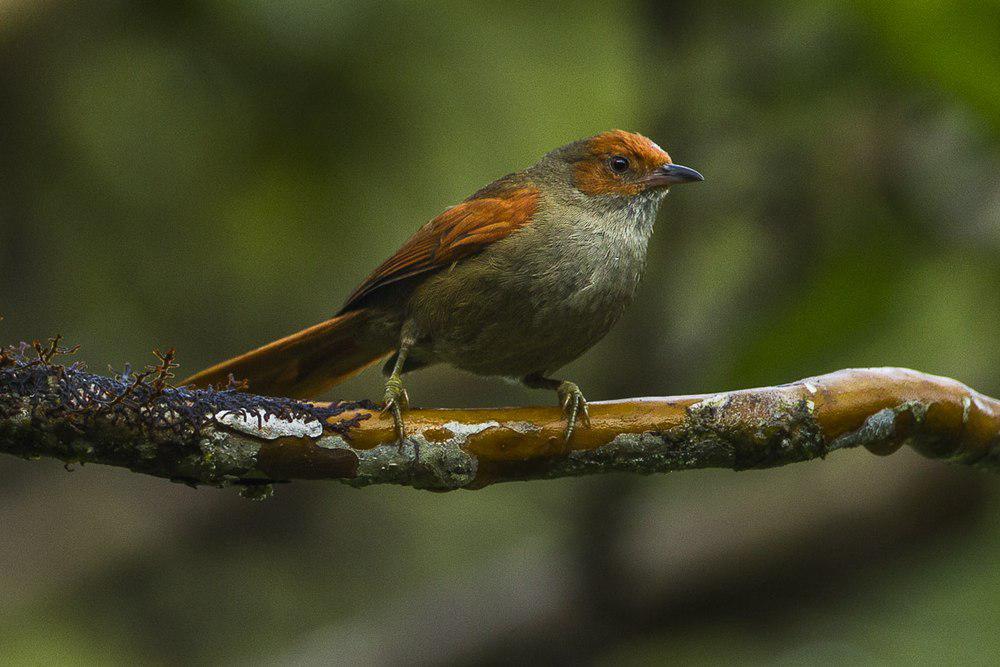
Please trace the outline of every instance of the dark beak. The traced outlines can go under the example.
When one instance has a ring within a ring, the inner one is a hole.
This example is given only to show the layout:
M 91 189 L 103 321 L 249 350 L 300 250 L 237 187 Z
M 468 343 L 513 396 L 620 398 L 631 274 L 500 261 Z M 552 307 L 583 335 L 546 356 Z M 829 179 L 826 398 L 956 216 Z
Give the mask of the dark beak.
M 697 171 L 685 166 L 674 164 L 666 164 L 654 170 L 646 182 L 652 187 L 669 186 L 675 184 L 704 181 L 704 177 Z

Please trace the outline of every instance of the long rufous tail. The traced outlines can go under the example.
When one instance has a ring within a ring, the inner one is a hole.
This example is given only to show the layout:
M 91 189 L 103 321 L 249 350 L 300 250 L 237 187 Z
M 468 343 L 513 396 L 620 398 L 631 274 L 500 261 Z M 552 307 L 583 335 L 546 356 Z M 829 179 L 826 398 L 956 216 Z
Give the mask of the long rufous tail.
M 211 385 L 218 387 L 227 385 L 230 374 L 238 381 L 247 380 L 249 390 L 259 394 L 297 398 L 314 398 L 333 386 L 350 378 L 392 352 L 391 346 L 384 349 L 365 340 L 366 311 L 362 309 L 348 312 L 206 369 L 184 380 L 183 384 L 204 387 Z

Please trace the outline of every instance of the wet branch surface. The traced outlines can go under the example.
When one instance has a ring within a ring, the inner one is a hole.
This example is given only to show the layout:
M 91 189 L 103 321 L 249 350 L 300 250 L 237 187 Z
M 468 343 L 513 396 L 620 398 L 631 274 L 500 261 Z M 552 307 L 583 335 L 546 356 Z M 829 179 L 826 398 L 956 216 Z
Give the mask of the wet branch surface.
M 173 352 L 158 353 L 158 363 L 138 373 L 128 370 L 113 377 L 90 374 L 79 365 L 58 365 L 59 356 L 72 353 L 55 342 L 0 351 L 0 451 L 27 458 L 53 457 L 68 463 L 100 463 L 196 485 L 236 486 L 250 496 L 264 496 L 272 483 L 300 479 L 335 479 L 357 486 L 389 483 L 436 490 L 473 489 L 499 482 L 624 471 L 644 474 L 700 468 L 753 469 L 821 458 L 836 450 L 859 447 L 887 455 L 906 443 L 925 456 L 993 469 L 1000 467 L 1000 403 L 954 380 L 899 368 L 850 369 L 778 386 L 703 395 L 632 399 L 591 403 L 591 428 L 579 428 L 568 445 L 561 440 L 564 424 L 559 408 L 418 409 L 406 415 L 410 436 L 402 449 L 395 443 L 391 420 L 369 402 L 308 403 L 251 395 L 233 387 L 214 391 L 170 387 Z

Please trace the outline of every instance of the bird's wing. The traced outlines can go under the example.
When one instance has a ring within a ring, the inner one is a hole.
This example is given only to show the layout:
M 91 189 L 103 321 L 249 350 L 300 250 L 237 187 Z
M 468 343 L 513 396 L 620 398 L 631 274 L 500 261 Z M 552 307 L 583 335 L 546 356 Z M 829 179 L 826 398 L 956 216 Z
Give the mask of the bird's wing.
M 509 176 L 482 189 L 463 202 L 448 209 L 419 229 L 397 252 L 375 269 L 371 275 L 351 294 L 341 312 L 353 310 L 371 293 L 390 284 L 425 273 L 443 269 L 464 258 L 479 252 L 490 244 L 507 236 L 528 224 L 537 209 L 539 193 L 536 187 Z

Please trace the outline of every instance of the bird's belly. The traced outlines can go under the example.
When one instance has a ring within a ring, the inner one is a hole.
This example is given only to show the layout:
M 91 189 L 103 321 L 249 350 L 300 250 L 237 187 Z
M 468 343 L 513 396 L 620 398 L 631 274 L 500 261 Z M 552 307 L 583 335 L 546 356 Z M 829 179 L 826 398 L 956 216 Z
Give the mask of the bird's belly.
M 590 271 L 581 271 L 573 264 L 566 271 L 499 272 L 487 262 L 469 262 L 430 280 L 420 290 L 413 313 L 422 338 L 417 354 L 429 363 L 444 362 L 478 374 L 518 377 L 538 371 L 551 372 L 575 359 L 603 337 L 621 315 L 634 293 L 641 267 L 596 267 Z

